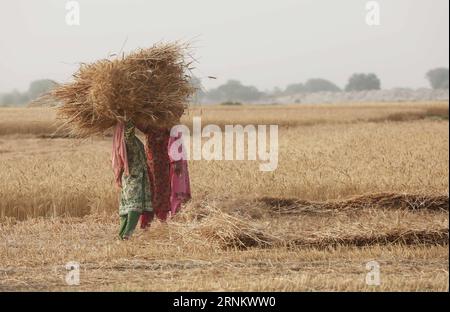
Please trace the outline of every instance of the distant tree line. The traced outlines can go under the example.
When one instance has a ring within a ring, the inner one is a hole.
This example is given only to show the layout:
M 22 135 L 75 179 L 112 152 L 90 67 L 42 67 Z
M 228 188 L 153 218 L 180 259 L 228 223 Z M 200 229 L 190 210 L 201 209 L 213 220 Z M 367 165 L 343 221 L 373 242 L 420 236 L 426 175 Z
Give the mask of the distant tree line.
M 329 92 L 336 92 L 343 91 L 335 84 L 328 80 L 320 78 L 308 79 L 305 83 L 297 83 L 288 85 L 284 90 L 276 88 L 271 92 L 265 92 L 259 91 L 255 86 L 247 86 L 236 80 L 230 80 L 218 87 L 207 92 L 202 91 L 201 94 L 197 94 L 197 100 L 204 100 L 216 102 L 257 101 L 272 96 L 287 96 L 302 93 Z M 380 81 L 375 74 L 353 74 L 350 78 L 345 90 L 346 91 L 352 91 L 373 90 L 380 89 L 381 85 Z M 200 85 L 199 81 L 197 78 L 198 85 Z
M 296 83 L 288 85 L 285 89 L 276 88 L 271 91 L 262 92 L 253 86 L 245 85 L 237 80 L 230 80 L 216 88 L 206 91 L 201 88 L 201 82 L 199 78 L 193 76 L 192 84 L 197 87 L 197 92 L 193 98 L 193 102 L 207 101 L 232 103 L 258 101 L 271 97 L 286 96 L 302 93 L 329 92 L 338 92 L 343 91 L 337 85 L 328 80 L 320 78 L 309 79 L 304 83 Z M 16 90 L 5 94 L 0 94 L 0 105 L 24 105 L 55 87 L 56 82 L 47 79 L 33 81 L 26 92 L 20 92 Z M 354 73 L 349 79 L 344 89 L 346 91 L 355 91 L 378 90 L 381 88 L 381 82 L 375 73 Z M 449 68 L 436 68 L 426 72 L 426 77 L 433 89 L 449 89 Z
M 18 90 L 14 90 L 8 93 L 0 94 L 0 105 L 4 106 L 5 105 L 24 105 L 37 98 L 41 95 L 49 91 L 54 88 L 56 84 L 54 81 L 47 79 L 42 79 L 31 82 L 29 87 L 26 92 L 19 92 Z
M 286 88 L 280 95 L 290 95 L 298 93 L 311 93 L 324 91 L 335 92 L 342 91 L 339 87 L 333 83 L 325 79 L 317 78 L 313 79 L 310 79 L 304 83 L 289 84 Z
M 381 89 L 381 82 L 375 73 L 355 73 L 349 77 L 347 84 L 343 90 L 331 81 L 320 78 L 310 79 L 303 83 L 296 83 L 288 85 L 285 89 L 275 88 L 274 90 L 265 92 L 259 91 L 255 86 L 247 86 L 236 80 L 230 80 L 218 87 L 210 90 L 206 92 L 202 90 L 197 96 L 196 100 L 203 100 L 217 102 L 223 102 L 256 101 L 273 96 L 287 96 L 302 93 L 329 92 L 352 91 L 362 91 L 377 90 Z M 433 89 L 449 89 L 449 72 L 448 68 L 435 68 L 426 73 L 426 77 Z M 198 85 L 201 85 L 200 80 L 196 79 Z

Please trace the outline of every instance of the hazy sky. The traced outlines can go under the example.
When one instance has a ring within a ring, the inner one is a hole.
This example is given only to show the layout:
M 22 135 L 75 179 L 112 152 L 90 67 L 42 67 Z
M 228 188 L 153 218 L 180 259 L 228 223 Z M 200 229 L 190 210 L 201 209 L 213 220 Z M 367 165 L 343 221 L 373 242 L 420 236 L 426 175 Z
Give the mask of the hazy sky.
M 49 78 L 62 82 L 67 81 L 76 69 L 78 62 L 89 62 L 119 51 L 127 38 L 124 51 L 149 46 L 158 40 L 194 39 L 198 61 L 196 75 L 202 78 L 204 86 L 208 89 L 235 78 L 264 90 L 317 77 L 327 78 L 342 87 L 353 72 L 375 72 L 381 79 L 383 88 L 402 87 L 420 87 L 428 85 L 423 74 L 432 67 L 448 66 L 449 54 L 449 0 L 380 0 L 380 26 L 367 26 L 365 0 L 163 0 L 80 0 L 80 26 L 67 26 L 65 0 L 2 0 L 0 7 L 0 93 L 13 89 L 26 90 L 30 81 L 42 78 Z M 205 79 L 210 76 L 218 76 L 217 80 Z

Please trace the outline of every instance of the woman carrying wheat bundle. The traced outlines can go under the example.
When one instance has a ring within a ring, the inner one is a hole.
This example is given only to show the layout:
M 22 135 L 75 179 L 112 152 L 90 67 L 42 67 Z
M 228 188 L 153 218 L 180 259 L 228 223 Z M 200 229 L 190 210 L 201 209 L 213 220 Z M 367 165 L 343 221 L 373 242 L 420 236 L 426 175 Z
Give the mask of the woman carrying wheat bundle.
M 137 225 L 139 218 L 143 213 L 150 215 L 153 211 L 151 203 L 151 197 L 147 167 L 146 157 L 143 144 L 135 134 L 135 126 L 131 121 L 123 122 L 119 121 L 115 128 L 113 140 L 112 164 L 114 172 L 116 185 L 121 190 L 119 208 L 120 223 L 119 238 L 127 241 L 131 236 Z
M 73 75 L 74 81 L 59 86 L 52 91 L 51 96 L 62 104 L 58 109 L 58 113 L 75 137 L 85 137 L 102 134 L 114 127 L 112 162 L 116 184 L 120 190 L 120 201 L 119 205 L 120 225 L 119 237 L 126 240 L 130 238 L 141 216 L 141 228 L 147 228 L 155 215 L 162 221 L 178 211 L 182 202 L 190 199 L 189 181 L 186 158 L 174 159 L 169 154 L 170 145 L 179 141 L 180 136 L 171 138 L 169 129 L 178 123 L 189 99 L 196 91 L 190 75 L 192 61 L 188 60 L 188 45 L 176 43 L 158 43 L 147 49 L 139 49 L 125 56 L 113 59 L 103 59 L 90 64 L 82 64 L 77 72 Z M 135 134 L 135 125 L 146 134 L 146 152 L 143 144 Z
M 152 199 L 153 212 L 144 212 L 141 218 L 141 227 L 144 228 L 148 227 L 153 219 L 154 215 L 163 222 L 169 217 L 167 216 L 172 216 L 181 209 L 181 204 L 186 202 L 191 199 L 190 183 L 187 162 L 183 144 L 176 144 L 182 140 L 181 132 L 174 136 L 170 136 L 170 130 L 166 128 L 147 127 L 141 130 L 146 134 L 145 143 L 151 192 L 153 194 Z M 175 145 L 179 148 L 175 152 L 183 157 L 177 157 L 171 152 Z
M 139 127 L 146 134 L 145 147 L 135 134 L 135 127 L 132 121 L 120 122 L 116 125 L 113 140 L 113 146 L 112 163 L 114 171 L 116 185 L 121 190 L 119 208 L 120 223 L 119 238 L 128 241 L 136 227 L 141 216 L 141 229 L 147 229 L 155 216 L 162 221 L 166 221 L 169 215 L 173 215 L 181 209 L 181 204 L 187 202 L 191 197 L 189 176 L 186 157 L 178 157 L 170 152 L 182 137 L 180 132 L 175 136 L 171 136 L 169 130 L 165 128 Z M 185 155 L 184 146 L 179 143 L 179 149 L 175 152 L 181 155 Z

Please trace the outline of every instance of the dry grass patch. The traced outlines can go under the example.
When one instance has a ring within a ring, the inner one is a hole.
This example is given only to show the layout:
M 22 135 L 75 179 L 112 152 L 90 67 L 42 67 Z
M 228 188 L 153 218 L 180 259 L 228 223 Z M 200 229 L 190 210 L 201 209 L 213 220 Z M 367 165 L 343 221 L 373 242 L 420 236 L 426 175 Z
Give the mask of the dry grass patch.
M 0 254 L 1 290 L 29 290 L 110 291 L 114 290 L 125 291 L 178 291 L 182 290 L 201 291 L 222 290 L 239 291 L 315 291 L 319 290 L 334 291 L 391 291 L 395 290 L 414 291 L 421 290 L 448 291 L 448 246 L 413 245 L 407 246 L 400 244 L 381 246 L 354 247 L 337 245 L 331 248 L 292 247 L 252 248 L 244 250 L 236 248 L 217 249 L 214 244 L 198 244 L 188 237 L 182 238 L 179 234 L 177 225 L 171 222 L 167 225 L 156 223 L 148 232 L 138 231 L 136 236 L 129 242 L 121 242 L 116 239 L 117 220 L 100 217 L 90 216 L 80 219 L 67 218 L 45 219 L 33 219 L 22 222 L 4 222 L 0 228 L 1 243 Z M 366 263 L 373 260 L 380 262 L 382 284 L 377 287 L 365 285 Z M 70 261 L 80 262 L 80 286 L 68 286 L 63 279 L 68 271 L 63 267 Z

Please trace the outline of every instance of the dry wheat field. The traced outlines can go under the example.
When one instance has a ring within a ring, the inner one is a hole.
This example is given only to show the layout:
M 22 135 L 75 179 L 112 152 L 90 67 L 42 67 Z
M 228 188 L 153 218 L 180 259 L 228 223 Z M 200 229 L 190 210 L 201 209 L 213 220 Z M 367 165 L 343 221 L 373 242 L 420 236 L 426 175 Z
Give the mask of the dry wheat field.
M 71 138 L 57 120 L 52 108 L 2 108 L 0 114 L 0 291 L 180 291 L 449 291 L 448 252 L 449 129 L 448 102 L 434 103 L 376 103 L 331 105 L 197 106 L 191 108 L 181 122 L 189 126 L 193 116 L 202 116 L 202 124 L 277 124 L 279 128 L 279 166 L 274 172 L 259 172 L 258 162 L 245 160 L 223 161 L 190 160 L 190 170 L 193 198 L 178 215 L 166 223 L 155 222 L 148 231 L 138 230 L 129 242 L 116 239 L 118 198 L 110 165 L 111 138 L 107 136 L 82 140 Z M 70 285 L 65 281 L 68 271 L 65 266 L 70 260 L 80 264 L 79 285 Z M 378 262 L 380 280 L 376 285 L 366 282 L 369 261 Z

